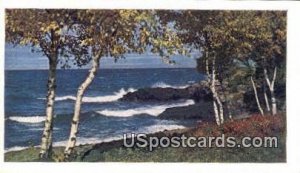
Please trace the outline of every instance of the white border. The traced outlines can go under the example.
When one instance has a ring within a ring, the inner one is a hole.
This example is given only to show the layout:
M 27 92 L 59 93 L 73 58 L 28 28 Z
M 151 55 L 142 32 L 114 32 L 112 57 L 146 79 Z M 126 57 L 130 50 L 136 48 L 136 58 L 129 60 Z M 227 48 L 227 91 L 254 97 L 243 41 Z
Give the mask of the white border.
M 290 1 L 209 1 L 184 0 L 71 0 L 2 0 L 0 12 L 0 52 L 1 56 L 0 61 L 0 68 L 3 69 L 0 74 L 0 107 L 2 111 L 0 115 L 0 173 L 5 172 L 41 172 L 43 173 L 61 171 L 66 171 L 74 173 L 79 172 L 88 172 L 92 171 L 103 172 L 165 172 L 197 172 L 203 171 L 227 173 L 225 172 L 251 173 L 270 172 L 274 173 L 279 172 L 300 173 L 300 142 L 299 138 L 300 126 L 300 102 L 298 102 L 300 86 L 300 55 L 299 57 L 300 41 L 300 2 Z M 134 8 L 143 9 L 229 9 L 252 10 L 288 10 L 288 21 L 287 74 L 287 130 L 287 163 L 262 164 L 242 163 L 238 164 L 234 163 L 229 164 L 209 163 L 112 163 L 3 163 L 4 115 L 4 22 L 4 8 L 88 8 L 109 9 L 113 8 L 122 9 Z
M 0 162 L 3 161 L 4 154 L 1 153 L 4 153 L 4 58 L 5 58 L 4 45 L 5 39 L 4 41 L 5 36 L 4 21 L 4 10 L 1 3 L 0 16 L 0 57 L 0 69 L 3 69 L 0 73 L 0 111 L 1 109 L 0 116 Z M 0 170 L 1 172 L 1 167 Z

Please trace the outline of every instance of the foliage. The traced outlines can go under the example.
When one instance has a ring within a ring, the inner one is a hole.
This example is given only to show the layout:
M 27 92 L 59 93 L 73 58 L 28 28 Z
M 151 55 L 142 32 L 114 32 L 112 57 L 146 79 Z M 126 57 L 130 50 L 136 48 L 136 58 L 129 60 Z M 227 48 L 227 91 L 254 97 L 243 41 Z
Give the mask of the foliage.
M 49 10 L 43 9 L 7 9 L 6 11 L 5 22 L 6 42 L 14 45 L 31 46 L 34 51 L 41 51 L 47 58 L 51 60 L 51 58 L 61 64 L 63 68 L 69 67 L 68 63 L 71 59 L 75 66 L 76 65 L 80 66 L 84 65 L 88 62 L 90 58 L 88 55 L 88 47 L 80 45 L 82 41 L 75 34 L 74 28 L 75 22 L 73 19 L 76 14 L 76 10 L 65 10 L 59 9 L 55 10 L 53 9 Z M 57 60 L 55 60 L 56 55 L 57 56 L 61 57 Z
M 171 63 L 169 56 L 180 52 L 182 46 L 181 41 L 177 35 L 172 32 L 167 25 L 162 25 L 159 18 L 154 10 L 78 10 L 78 16 L 72 19 L 78 24 L 72 26 L 72 29 L 76 31 L 76 33 L 82 41 L 80 46 L 88 47 L 90 48 L 92 56 L 97 57 L 113 57 L 116 61 L 120 58 L 125 58 L 126 55 L 132 53 L 143 53 L 152 52 L 162 57 L 167 62 Z
M 216 77 L 221 84 L 222 92 L 229 96 L 235 93 L 243 91 L 244 92 L 248 91 L 251 87 L 249 80 L 249 76 L 254 76 L 258 87 L 262 87 L 265 82 L 264 74 L 263 70 L 266 69 L 271 77 L 275 67 L 279 68 L 278 83 L 285 83 L 285 68 L 286 64 L 285 60 L 286 52 L 286 12 L 282 11 L 204 11 L 189 10 L 185 11 L 171 11 L 169 15 L 164 15 L 166 20 L 174 20 L 176 29 L 182 39 L 183 43 L 187 44 L 192 49 L 197 49 L 201 51 L 200 57 L 197 61 L 197 69 L 204 74 L 206 71 L 206 60 L 210 61 L 214 56 L 216 61 Z M 212 69 L 212 64 L 209 64 L 209 69 Z M 229 98 L 229 102 L 236 102 Z

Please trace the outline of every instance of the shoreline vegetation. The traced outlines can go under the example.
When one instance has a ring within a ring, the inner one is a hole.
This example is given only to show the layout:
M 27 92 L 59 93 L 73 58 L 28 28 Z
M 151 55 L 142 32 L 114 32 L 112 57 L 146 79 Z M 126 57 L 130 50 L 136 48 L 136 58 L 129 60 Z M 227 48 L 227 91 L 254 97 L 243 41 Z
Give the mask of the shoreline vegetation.
M 169 137 L 185 135 L 186 136 L 202 137 L 213 136 L 217 137 L 223 134 L 228 137 L 235 137 L 239 140 L 243 137 L 249 136 L 256 137 L 265 137 L 269 136 L 278 138 L 278 148 L 253 148 L 219 148 L 215 147 L 209 148 L 200 148 L 196 147 L 192 148 L 186 148 L 182 147 L 178 148 L 156 148 L 151 152 L 147 147 L 139 148 L 135 146 L 131 148 L 125 148 L 123 144 L 123 139 L 100 143 L 80 145 L 75 148 L 76 154 L 71 157 L 69 161 L 78 162 L 286 162 L 286 148 L 285 144 L 286 138 L 286 124 L 285 113 L 283 112 L 276 116 L 268 115 L 262 116 L 258 114 L 253 114 L 248 117 L 229 121 L 220 126 L 217 125 L 211 122 L 201 122 L 196 127 L 183 129 L 167 130 L 151 134 L 147 134 L 147 137 L 161 137 L 165 136 Z M 32 147 L 25 150 L 5 152 L 5 162 L 41 162 L 45 161 L 52 162 L 56 162 L 63 161 L 63 153 L 64 147 L 53 147 L 53 158 L 45 159 L 39 159 L 38 155 L 39 151 L 39 147 Z

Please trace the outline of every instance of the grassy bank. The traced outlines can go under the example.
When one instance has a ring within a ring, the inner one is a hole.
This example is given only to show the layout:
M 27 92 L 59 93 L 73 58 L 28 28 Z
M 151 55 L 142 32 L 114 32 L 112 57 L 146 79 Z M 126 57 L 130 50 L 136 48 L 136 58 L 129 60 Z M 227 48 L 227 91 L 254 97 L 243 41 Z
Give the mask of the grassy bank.
M 254 137 L 258 136 L 261 137 L 276 136 L 278 139 L 278 148 L 265 148 L 261 147 L 257 148 L 253 147 L 247 148 L 239 147 L 229 148 L 228 147 L 220 148 L 215 147 L 209 148 L 201 148 L 197 147 L 193 148 L 182 147 L 178 148 L 156 148 L 150 152 L 148 148 L 140 148 L 136 147 L 130 148 L 124 148 L 122 140 L 99 144 L 78 146 L 76 149 L 77 153 L 70 161 L 93 162 L 175 162 L 286 162 L 286 147 L 285 143 L 286 139 L 286 121 L 284 115 L 270 116 L 264 116 L 254 115 L 248 118 L 238 120 L 230 121 L 219 127 L 212 123 L 203 123 L 191 129 L 166 131 L 149 135 L 147 137 L 156 136 L 160 137 L 165 136 L 171 137 L 174 136 L 181 136 L 181 135 L 198 137 L 213 136 L 217 137 L 222 135 L 235 137 L 239 143 L 241 139 L 246 136 Z M 11 162 L 20 161 L 44 161 L 37 158 L 39 149 L 35 148 L 30 148 L 25 150 L 5 153 L 5 161 Z M 62 159 L 63 147 L 56 147 L 54 150 L 54 154 L 52 160 L 43 160 L 46 161 L 58 161 Z

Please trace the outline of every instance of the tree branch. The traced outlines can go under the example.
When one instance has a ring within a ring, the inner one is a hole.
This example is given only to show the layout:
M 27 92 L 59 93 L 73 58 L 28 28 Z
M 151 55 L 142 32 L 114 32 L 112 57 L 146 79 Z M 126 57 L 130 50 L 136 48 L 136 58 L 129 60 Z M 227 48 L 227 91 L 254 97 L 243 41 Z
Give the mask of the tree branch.
M 271 83 L 272 88 L 274 88 L 274 84 L 276 79 L 277 71 L 277 67 L 275 67 L 273 75 L 272 84 Z
M 268 69 L 264 68 L 264 75 L 269 88 L 273 87 L 272 86 L 269 79 L 267 72 L 267 70 Z

